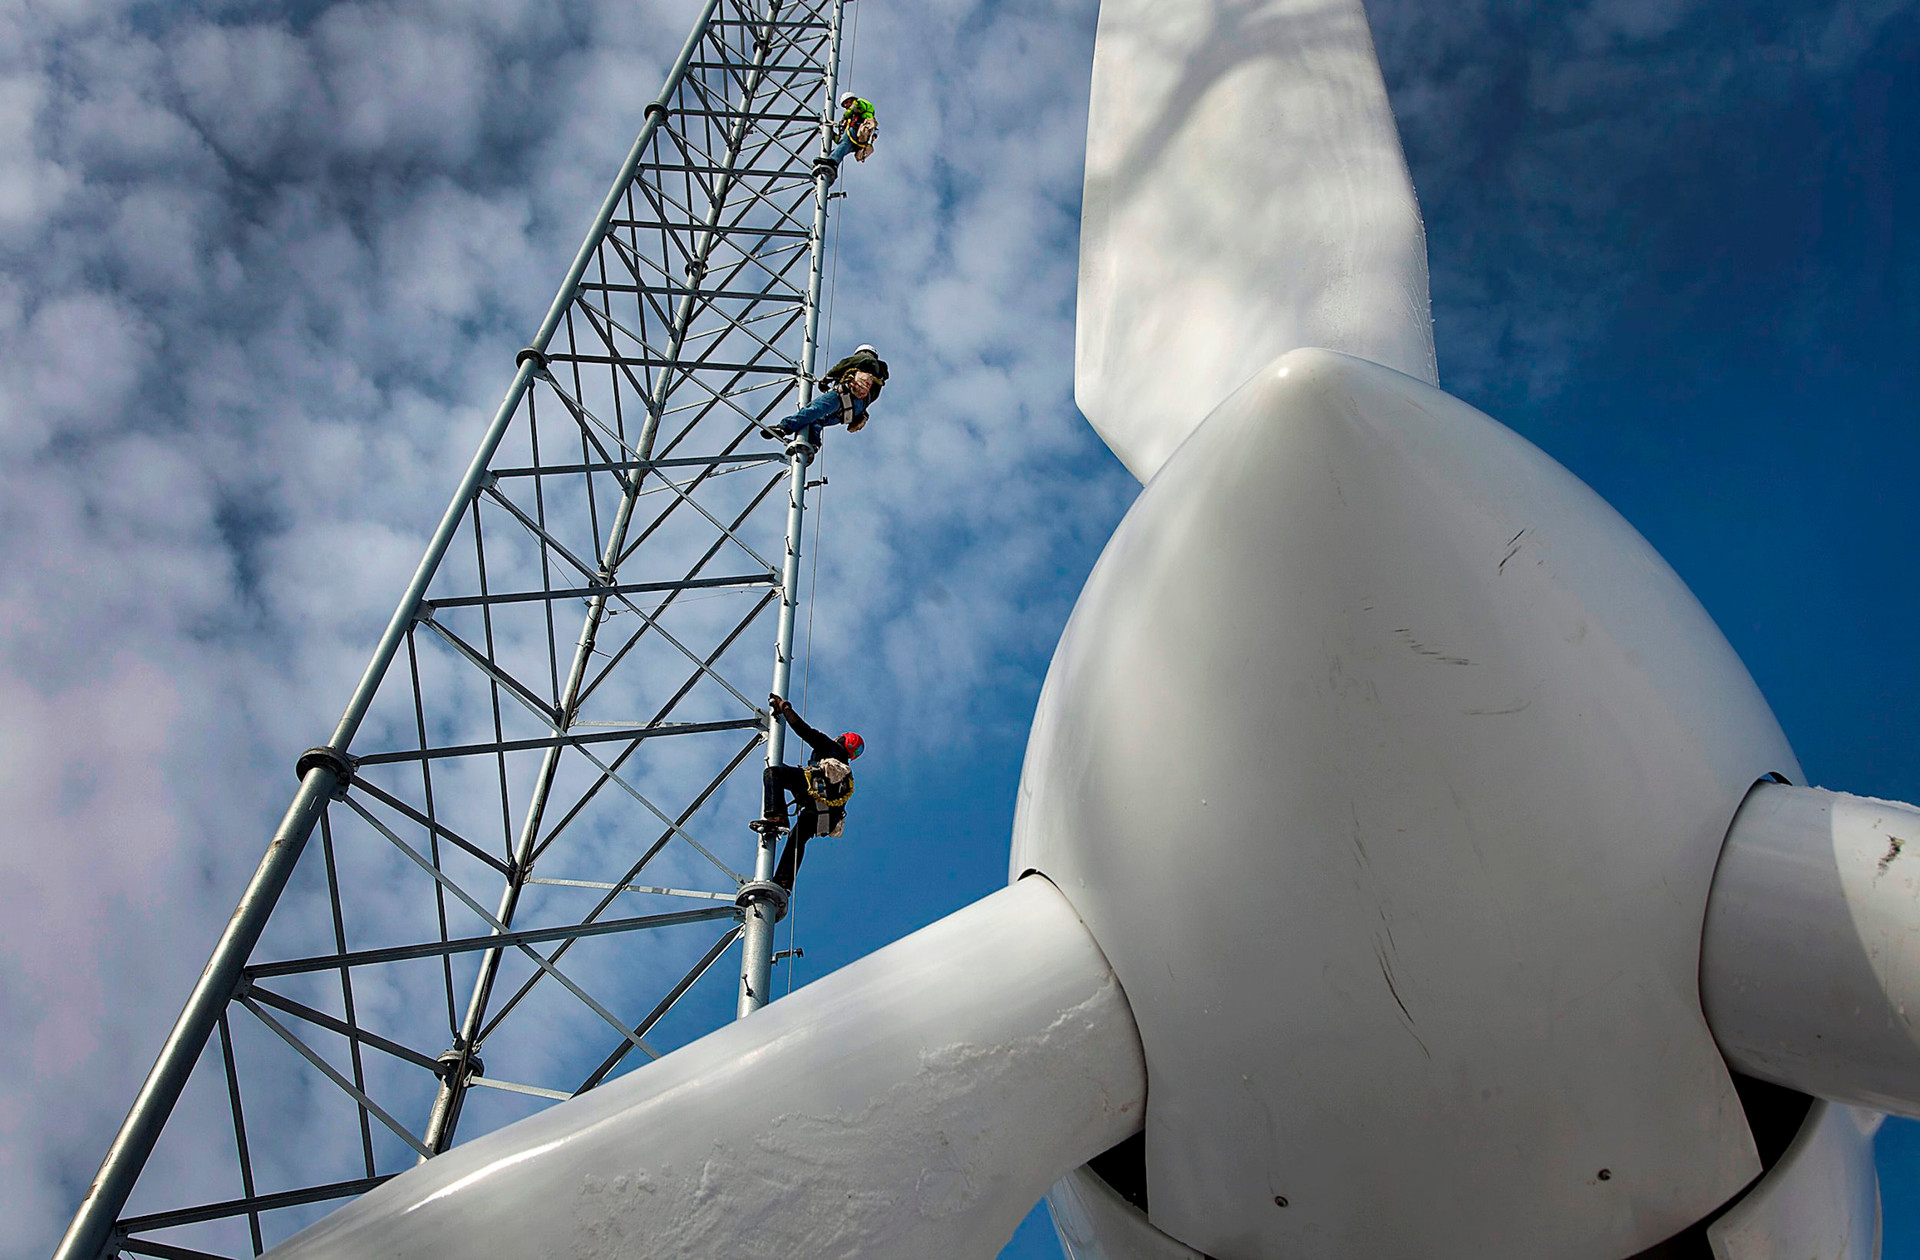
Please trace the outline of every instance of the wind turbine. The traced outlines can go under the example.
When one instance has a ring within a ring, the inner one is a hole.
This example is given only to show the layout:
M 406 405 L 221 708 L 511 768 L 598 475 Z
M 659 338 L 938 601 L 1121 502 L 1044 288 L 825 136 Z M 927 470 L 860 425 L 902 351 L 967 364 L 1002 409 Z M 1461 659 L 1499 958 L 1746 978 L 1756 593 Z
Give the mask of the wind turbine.
M 499 1255 L 990 1256 L 1045 1191 L 1073 1255 L 1108 1257 L 1873 1257 L 1880 1247 L 1871 1137 L 1882 1113 L 1920 1114 L 1920 1054 L 1914 1036 L 1920 811 L 1810 788 L 1759 690 L 1702 608 L 1645 540 L 1566 469 L 1437 385 L 1420 217 L 1359 0 L 1106 0 L 1094 55 L 1076 374 L 1081 409 L 1145 488 L 1101 556 L 1062 638 L 1035 716 L 1012 841 L 1010 887 L 618 1081 L 422 1163 L 273 1251 L 276 1257 Z

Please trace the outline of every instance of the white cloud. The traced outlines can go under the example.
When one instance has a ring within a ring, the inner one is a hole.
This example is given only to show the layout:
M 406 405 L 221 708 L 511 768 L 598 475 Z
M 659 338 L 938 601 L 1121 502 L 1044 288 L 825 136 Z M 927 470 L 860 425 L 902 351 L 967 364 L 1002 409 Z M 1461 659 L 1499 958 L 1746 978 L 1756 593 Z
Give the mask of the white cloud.
M 1652 40 L 1673 32 L 1696 6 L 1694 0 L 1605 0 L 1587 6 L 1576 19 L 1576 31 L 1586 44 L 1599 44 L 1610 38 L 1628 42 Z
M 429 20 L 429 16 L 344 4 L 329 10 L 316 25 L 315 38 L 325 62 L 336 128 L 333 147 L 354 156 L 380 153 L 384 158 L 428 153 L 437 164 L 463 164 L 472 154 L 481 122 L 480 104 L 493 66 L 485 51 L 466 33 Z
M 178 296 L 195 297 L 207 279 L 202 256 L 206 245 L 203 227 L 209 206 L 204 195 L 175 186 L 158 185 L 138 188 L 120 201 L 106 232 L 116 245 L 129 290 L 163 300 Z
M 29 454 L 54 436 L 79 437 L 117 423 L 159 346 L 160 331 L 127 300 L 101 292 L 81 290 L 42 303 L 8 346 L 3 367 L 9 415 L 4 440 L 19 454 Z
M 27 72 L 0 75 L 0 245 L 29 241 L 72 188 L 74 180 L 66 168 L 46 158 L 38 149 L 34 139 L 47 102 L 48 86 L 45 74 Z
M 325 130 L 313 107 L 321 95 L 311 46 L 284 27 L 263 25 L 230 27 L 195 23 L 176 33 L 169 50 L 168 69 L 188 115 L 217 148 L 248 169 L 270 159 L 299 161 L 300 154 L 289 152 L 293 141 L 310 140 L 317 146 L 325 144 Z

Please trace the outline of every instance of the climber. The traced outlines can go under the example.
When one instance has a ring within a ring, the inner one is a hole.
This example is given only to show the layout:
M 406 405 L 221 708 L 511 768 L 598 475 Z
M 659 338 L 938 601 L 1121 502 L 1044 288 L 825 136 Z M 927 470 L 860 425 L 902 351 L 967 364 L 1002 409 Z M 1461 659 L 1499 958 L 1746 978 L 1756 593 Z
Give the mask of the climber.
M 871 344 L 862 344 L 850 355 L 837 362 L 819 381 L 823 391 L 796 412 L 765 431 L 770 438 L 792 437 L 805 434 L 810 445 L 819 447 L 822 427 L 845 424 L 849 432 L 857 432 L 867 424 L 869 406 L 876 401 L 889 378 L 888 366 Z
M 858 161 L 864 162 L 871 156 L 877 132 L 877 119 L 873 104 L 850 91 L 842 94 L 839 103 L 843 112 L 834 132 L 839 141 L 828 156 L 820 160 L 828 175 L 830 181 L 837 173 L 839 165 L 850 152 Z
M 764 772 L 763 816 L 749 825 L 760 834 L 776 835 L 787 828 L 786 794 L 791 793 L 799 810 L 773 879 L 790 893 L 808 841 L 819 833 L 838 839 L 844 828 L 845 804 L 855 789 L 849 763 L 860 756 L 865 746 L 860 736 L 850 731 L 832 739 L 807 725 L 784 698 L 772 694 L 769 701 L 774 720 L 784 719 L 790 730 L 808 743 L 814 754 L 804 766 L 769 765 Z

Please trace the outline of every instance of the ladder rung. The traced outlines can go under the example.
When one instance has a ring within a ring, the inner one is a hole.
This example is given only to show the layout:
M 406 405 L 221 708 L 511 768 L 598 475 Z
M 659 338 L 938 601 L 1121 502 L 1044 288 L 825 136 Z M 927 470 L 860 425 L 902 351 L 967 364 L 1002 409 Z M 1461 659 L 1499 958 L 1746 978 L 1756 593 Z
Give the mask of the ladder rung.
M 626 461 L 521 467 L 488 470 L 497 478 L 523 477 L 545 475 L 564 475 L 680 467 L 704 467 L 732 464 L 748 465 L 760 463 L 784 462 L 785 456 L 779 452 L 751 452 L 704 456 L 689 456 L 646 461 Z
M 796 369 L 792 364 L 771 365 L 767 364 L 706 362 L 681 359 L 636 358 L 618 356 L 549 352 L 547 358 L 552 362 L 572 362 L 630 367 L 671 368 L 689 371 L 696 370 L 712 372 L 792 375 Z
M 251 965 L 244 972 L 251 979 L 349 968 L 480 951 L 524 944 L 535 944 L 691 923 L 732 916 L 736 911 L 732 905 L 550 928 L 521 930 L 448 940 Z
M 740 234 L 787 238 L 810 239 L 811 231 L 791 229 L 759 227 L 746 225 L 730 226 L 711 226 L 625 219 L 614 219 L 609 221 L 609 226 L 637 229 L 661 229 L 693 235 L 705 234 L 726 235 Z
M 572 588 L 559 588 L 540 591 L 514 592 L 429 600 L 435 609 L 488 606 L 569 599 L 589 599 L 595 597 L 730 587 L 747 588 L 778 585 L 779 575 L 771 573 L 643 583 L 624 583 Z
M 804 302 L 805 294 L 796 290 L 790 293 L 760 292 L 741 290 L 708 290 L 679 285 L 643 285 L 606 282 L 582 281 L 578 288 L 585 290 L 630 293 L 643 293 L 660 296 L 683 297 L 690 294 L 705 300 L 722 300 L 756 302 L 761 301 L 785 303 L 790 304 Z
M 573 734 L 477 744 L 445 746 L 365 755 L 358 762 L 365 766 L 539 750 L 618 741 L 632 741 L 669 736 L 762 728 L 763 724 L 758 718 L 701 723 L 669 723 L 650 727 L 577 735 Z

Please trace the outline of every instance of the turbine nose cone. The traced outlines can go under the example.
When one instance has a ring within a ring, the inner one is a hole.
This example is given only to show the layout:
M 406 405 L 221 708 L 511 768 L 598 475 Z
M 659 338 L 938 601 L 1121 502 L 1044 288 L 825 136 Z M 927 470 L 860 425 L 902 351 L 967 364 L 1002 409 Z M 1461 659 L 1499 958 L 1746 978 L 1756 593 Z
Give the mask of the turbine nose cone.
M 1727 1200 L 1760 1170 L 1738 1100 L 1700 1012 L 1697 983 L 1702 918 L 1719 844 L 1750 783 L 1768 771 L 1796 772 L 1791 752 L 1746 671 L 1691 594 L 1641 537 L 1583 484 L 1516 435 L 1435 387 L 1331 351 L 1301 350 L 1278 359 L 1212 413 L 1151 480 L 1097 565 L 1065 634 L 1040 701 L 1016 817 L 1013 870 L 1040 869 L 1064 890 L 1110 958 L 1134 1008 L 1149 1066 L 1148 1195 L 1154 1225 L 1207 1255 L 1621 1256 L 1654 1244 Z

